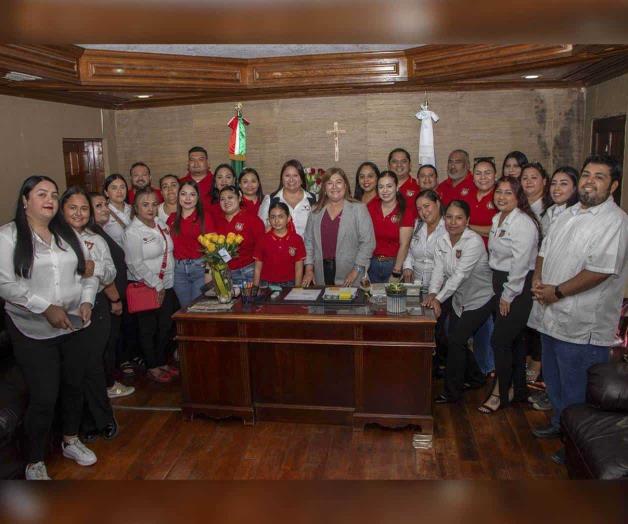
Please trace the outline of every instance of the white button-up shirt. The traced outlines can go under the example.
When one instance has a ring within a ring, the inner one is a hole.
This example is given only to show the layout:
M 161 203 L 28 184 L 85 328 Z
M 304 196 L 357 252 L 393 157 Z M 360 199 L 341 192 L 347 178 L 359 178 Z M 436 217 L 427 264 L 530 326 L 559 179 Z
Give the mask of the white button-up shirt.
M 109 220 L 104 226 L 103 228 L 108 235 L 119 245 L 123 248 L 124 242 L 124 234 L 127 227 L 131 224 L 132 206 L 124 202 L 124 211 L 122 212 L 117 209 L 113 204 L 109 203 L 108 207 L 111 213 Z
M 481 236 L 467 227 L 456 244 L 452 246 L 449 234 L 444 235 L 437 243 L 435 254 L 435 262 L 429 289 L 429 293 L 436 293 L 436 299 L 442 303 L 453 295 L 452 306 L 457 315 L 461 316 L 464 311 L 478 309 L 486 304 L 494 294 L 492 286 L 492 273 L 489 267 L 487 253 Z
M 539 235 L 537 226 L 530 217 L 519 209 L 515 208 L 504 219 L 500 226 L 499 223 L 502 213 L 495 215 L 492 220 L 492 225 L 489 236 L 488 248 L 489 254 L 489 266 L 494 270 L 508 273 L 507 281 L 504 283 L 501 298 L 506 302 L 510 303 L 522 293 L 526 277 L 530 271 L 534 269 L 538 251 L 538 241 Z
M 428 236 L 426 224 L 418 219 L 416 220 L 413 234 L 407 256 L 403 265 L 403 269 L 410 269 L 413 271 L 414 281 L 421 281 L 421 287 L 429 287 L 434 264 L 435 249 L 438 241 L 447 234 L 443 218 L 441 218 L 432 233 Z
M 583 270 L 610 275 L 605 281 L 589 290 L 565 298 L 544 306 L 535 301 L 528 324 L 540 332 L 566 342 L 607 346 L 612 344 L 618 323 L 626 279 L 628 275 L 627 253 L 628 217 L 610 198 L 604 203 L 584 210 L 579 203 L 569 208 L 556 220 L 542 244 L 539 254 L 543 259 L 542 282 L 551 285 L 558 285 L 574 277 Z
M 311 212 L 312 207 L 309 200 L 313 198 L 313 195 L 307 191 L 303 190 L 304 195 L 301 201 L 293 208 L 283 199 L 283 188 L 274 196 L 277 198 L 288 206 L 296 232 L 302 237 L 304 236 L 307 220 Z M 266 228 L 270 227 L 268 219 L 268 215 L 271 201 L 270 195 L 266 195 L 260 205 L 258 216 L 264 223 Z
M 567 208 L 567 204 L 564 203 L 560 205 L 555 204 L 548 208 L 545 214 L 541 218 L 541 225 L 544 238 L 549 232 L 551 226 L 555 221 Z
M 99 282 L 98 292 L 102 291 L 105 287 L 113 282 L 116 276 L 116 269 L 108 246 L 105 240 L 99 235 L 92 232 L 85 228 L 82 233 L 78 235 L 84 247 L 85 258 L 90 259 L 94 261 L 94 277 L 98 278 Z
M 540 222 L 542 219 L 542 215 L 544 210 L 544 206 L 543 197 L 542 197 L 538 199 L 534 202 L 534 203 L 530 205 L 531 209 L 537 217 Z
M 6 301 L 5 309 L 17 328 L 26 336 L 35 339 L 46 339 L 68 334 L 68 330 L 53 327 L 42 313 L 52 304 L 64 309 L 77 329 L 81 327 L 79 307 L 82 303 L 89 303 L 93 305 L 98 286 L 98 279 L 94 277 L 83 278 L 76 272 L 78 263 L 76 255 L 69 244 L 61 239 L 59 248 L 53 236 L 50 246 L 33 232 L 33 263 L 30 279 L 16 276 L 13 260 L 17 239 L 17 229 L 13 221 L 0 227 L 0 296 Z
M 173 245 L 167 226 L 159 219 L 155 219 L 156 226 L 152 229 L 135 217 L 125 232 L 124 248 L 129 280 L 138 281 L 143 281 L 146 285 L 159 291 L 173 287 L 174 277 L 174 268 Z M 163 279 L 159 279 L 164 257 L 164 250 L 167 250 L 166 266 L 164 270 Z M 164 237 L 160 232 L 160 227 L 166 238 L 164 243 Z

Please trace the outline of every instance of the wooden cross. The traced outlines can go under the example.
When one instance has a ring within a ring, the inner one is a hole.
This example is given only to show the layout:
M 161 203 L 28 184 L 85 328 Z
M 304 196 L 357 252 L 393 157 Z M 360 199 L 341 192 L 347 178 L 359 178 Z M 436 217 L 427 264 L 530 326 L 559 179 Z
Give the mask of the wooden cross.
M 339 162 L 339 135 L 347 132 L 344 130 L 338 128 L 338 122 L 333 122 L 333 130 L 328 130 L 325 132 L 329 135 L 334 135 L 335 157 L 335 162 Z

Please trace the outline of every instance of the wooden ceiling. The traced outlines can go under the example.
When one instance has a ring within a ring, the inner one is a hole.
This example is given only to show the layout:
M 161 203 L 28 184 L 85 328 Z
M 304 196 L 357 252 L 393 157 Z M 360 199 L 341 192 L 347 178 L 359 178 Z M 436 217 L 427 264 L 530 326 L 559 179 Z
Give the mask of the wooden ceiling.
M 507 45 L 470 44 L 460 45 L 429 45 L 398 51 L 351 53 L 252 59 L 219 58 L 95 50 L 71 45 L 28 45 L 0 44 L 0 93 L 110 109 L 123 109 L 258 99 L 417 91 L 580 87 L 595 84 L 628 72 L 628 45 L 553 45 L 531 44 Z M 37 80 L 16 81 L 4 78 L 10 71 L 41 77 Z M 540 75 L 535 79 L 524 79 L 524 75 Z M 151 98 L 136 98 L 140 94 Z

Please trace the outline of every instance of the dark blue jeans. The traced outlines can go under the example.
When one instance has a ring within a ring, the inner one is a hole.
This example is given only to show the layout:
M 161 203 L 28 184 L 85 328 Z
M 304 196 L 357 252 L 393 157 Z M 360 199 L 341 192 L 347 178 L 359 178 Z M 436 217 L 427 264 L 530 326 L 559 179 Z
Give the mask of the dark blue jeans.
M 395 260 L 393 258 L 380 260 L 376 257 L 373 257 L 370 262 L 370 266 L 368 272 L 369 280 L 373 283 L 387 283 L 392 272 Z
M 542 348 L 542 362 L 543 374 L 547 393 L 553 407 L 553 412 L 551 422 L 552 426 L 558 428 L 562 411 L 568 406 L 585 402 L 587 381 L 587 371 L 593 364 L 609 362 L 609 348 L 604 346 L 597 346 L 590 344 L 578 344 L 561 341 L 545 334 L 541 334 Z

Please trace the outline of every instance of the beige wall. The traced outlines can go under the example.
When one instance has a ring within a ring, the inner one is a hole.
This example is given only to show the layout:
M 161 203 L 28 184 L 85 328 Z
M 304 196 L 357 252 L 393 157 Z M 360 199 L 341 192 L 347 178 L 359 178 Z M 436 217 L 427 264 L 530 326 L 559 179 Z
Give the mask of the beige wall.
M 49 176 L 59 183 L 60 189 L 65 188 L 65 176 L 62 143 L 62 138 L 103 138 L 101 116 L 101 110 L 97 109 L 0 95 L 0 160 L 2 184 L 0 195 L 0 224 L 10 220 L 14 214 L 17 194 L 24 179 L 32 174 L 41 174 Z M 111 111 L 102 111 L 103 117 L 112 120 Z M 110 162 L 107 157 L 106 164 Z
M 384 167 L 388 151 L 399 146 L 409 149 L 413 159 L 417 157 L 420 122 L 414 117 L 425 94 L 392 93 L 338 97 L 244 102 L 244 115 L 249 120 L 247 165 L 258 168 L 266 191 L 276 188 L 281 163 L 295 156 L 306 166 L 327 168 L 333 164 L 333 141 L 325 133 L 337 120 L 346 133 L 340 137 L 340 164 L 352 179 L 357 167 L 363 160 L 371 160 Z M 521 149 L 532 160 L 539 160 L 549 169 L 564 163 L 577 165 L 581 162 L 584 97 L 581 89 L 521 90 L 470 92 L 440 92 L 430 94 L 430 106 L 441 118 L 435 126 L 436 156 L 442 179 L 445 175 L 446 156 L 453 148 L 466 148 L 472 156 L 495 156 L 498 164 L 511 149 Z M 233 113 L 233 103 L 221 103 L 178 107 L 117 111 L 115 115 L 118 166 L 125 174 L 133 161 L 142 160 L 150 165 L 155 179 L 166 173 L 182 174 L 186 168 L 186 151 L 193 145 L 202 145 L 208 149 L 212 167 L 226 160 L 229 130 L 225 125 Z
M 585 157 L 591 151 L 592 129 L 594 119 L 628 114 L 628 74 L 624 75 L 586 89 L 585 118 L 584 128 L 585 138 L 583 141 L 583 156 Z M 624 151 L 622 201 L 622 208 L 628 212 L 628 182 L 626 182 L 628 169 L 628 128 L 625 135 Z

